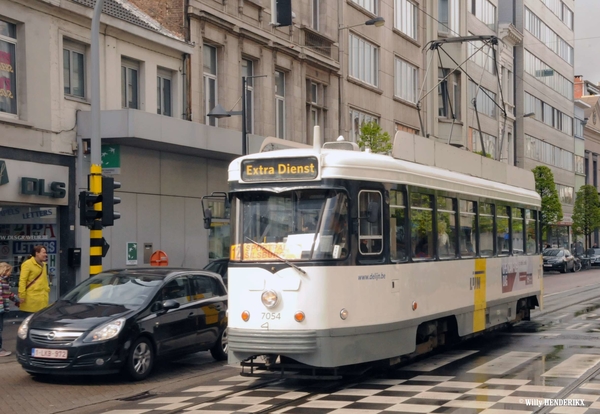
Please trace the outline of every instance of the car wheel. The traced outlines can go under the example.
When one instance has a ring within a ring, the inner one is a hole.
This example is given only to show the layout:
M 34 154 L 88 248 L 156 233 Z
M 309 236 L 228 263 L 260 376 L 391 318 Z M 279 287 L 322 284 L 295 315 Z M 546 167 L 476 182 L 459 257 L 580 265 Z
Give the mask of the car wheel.
M 567 271 L 567 263 L 564 263 L 562 269 L 559 271 L 562 273 L 566 273 Z
M 134 343 L 128 356 L 126 366 L 127 372 L 131 379 L 137 381 L 142 380 L 148 377 L 153 367 L 154 361 L 154 349 L 148 338 L 141 337 Z
M 221 334 L 215 345 L 209 350 L 213 358 L 218 361 L 223 361 L 227 360 L 228 356 L 228 344 L 227 329 L 224 329 Z

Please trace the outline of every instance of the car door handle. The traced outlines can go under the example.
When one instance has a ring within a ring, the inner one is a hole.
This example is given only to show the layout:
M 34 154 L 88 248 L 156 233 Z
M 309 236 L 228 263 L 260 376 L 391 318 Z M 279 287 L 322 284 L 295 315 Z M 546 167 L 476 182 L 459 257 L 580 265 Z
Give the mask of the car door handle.
M 193 318 L 195 316 L 194 312 L 190 312 L 187 317 L 189 318 Z

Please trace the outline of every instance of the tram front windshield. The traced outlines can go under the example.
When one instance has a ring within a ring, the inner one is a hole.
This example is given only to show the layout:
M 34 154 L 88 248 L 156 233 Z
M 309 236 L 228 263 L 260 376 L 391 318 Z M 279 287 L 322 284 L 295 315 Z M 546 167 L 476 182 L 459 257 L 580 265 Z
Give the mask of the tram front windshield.
M 233 234 L 234 238 L 231 249 L 231 261 L 277 261 L 282 259 L 290 261 L 331 260 L 344 258 L 348 253 L 348 234 L 347 195 L 343 191 L 326 189 L 301 189 L 278 193 L 259 191 L 235 193 L 235 228 Z

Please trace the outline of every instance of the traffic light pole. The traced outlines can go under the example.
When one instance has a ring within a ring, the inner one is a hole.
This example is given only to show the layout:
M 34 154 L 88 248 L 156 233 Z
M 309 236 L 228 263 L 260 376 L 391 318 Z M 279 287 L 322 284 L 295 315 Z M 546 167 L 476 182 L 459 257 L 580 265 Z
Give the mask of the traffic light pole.
M 89 262 L 90 268 L 90 276 L 97 274 L 102 272 L 103 242 L 101 219 L 95 219 L 90 229 L 90 258 Z M 89 177 L 89 186 L 90 192 L 96 195 L 102 194 L 102 166 L 91 164 L 91 173 Z M 102 211 L 102 203 L 98 203 L 94 204 L 94 211 Z
M 89 181 L 89 188 L 90 192 L 96 195 L 102 195 L 101 140 L 101 122 L 100 99 L 100 63 L 99 40 L 100 21 L 104 0 L 96 0 L 91 27 L 91 135 L 90 137 L 91 161 Z M 102 270 L 102 229 L 101 220 L 95 219 L 91 227 L 90 234 L 90 276 L 100 273 Z M 102 211 L 102 203 L 97 203 L 93 206 L 96 211 Z

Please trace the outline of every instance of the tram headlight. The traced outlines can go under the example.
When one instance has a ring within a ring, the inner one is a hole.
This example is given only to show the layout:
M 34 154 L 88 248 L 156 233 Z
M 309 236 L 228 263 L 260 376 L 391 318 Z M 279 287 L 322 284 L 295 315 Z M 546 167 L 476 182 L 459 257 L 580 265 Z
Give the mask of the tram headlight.
M 276 292 L 272 290 L 267 290 L 262 293 L 261 298 L 262 303 L 268 308 L 273 308 L 278 302 L 278 296 Z
M 348 316 L 348 311 L 346 309 L 342 309 L 340 312 L 340 316 L 342 320 L 346 320 Z

